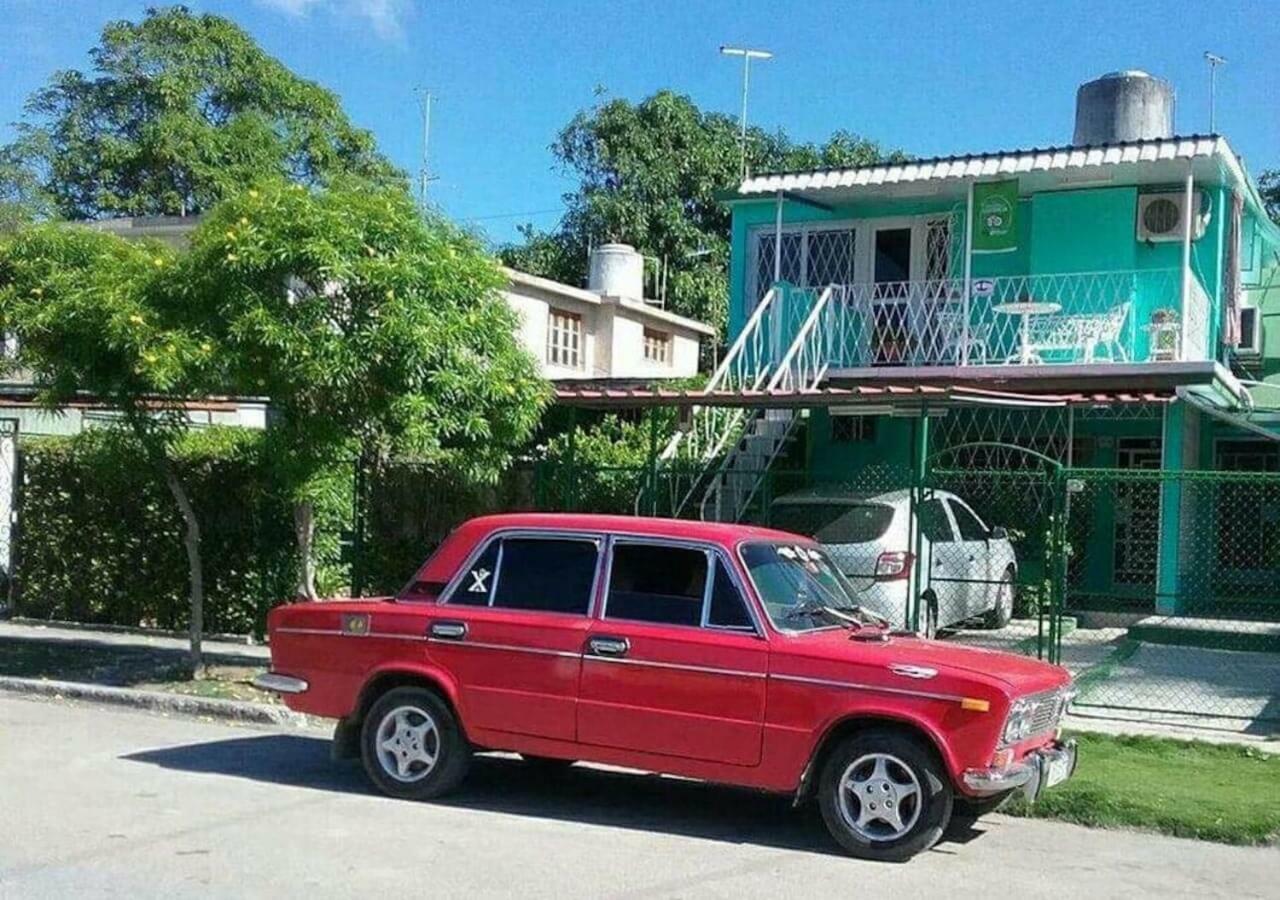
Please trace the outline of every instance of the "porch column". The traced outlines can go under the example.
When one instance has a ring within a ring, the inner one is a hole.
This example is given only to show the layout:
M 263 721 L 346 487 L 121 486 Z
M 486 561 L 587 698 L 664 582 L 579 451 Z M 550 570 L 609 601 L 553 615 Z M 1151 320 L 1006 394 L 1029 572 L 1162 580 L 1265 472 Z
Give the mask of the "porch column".
M 1194 558 L 1196 542 L 1197 513 L 1194 486 L 1177 477 L 1177 473 L 1200 469 L 1201 414 L 1180 399 L 1168 405 L 1164 413 L 1161 453 L 1161 470 L 1171 474 L 1160 482 L 1160 509 L 1156 575 L 1156 612 L 1165 615 L 1175 615 L 1184 610 L 1195 588 L 1194 572 L 1205 567 Z
M 1179 359 L 1184 360 L 1192 359 L 1194 350 L 1189 344 L 1191 329 L 1188 316 L 1191 282 L 1192 207 L 1194 192 L 1194 182 L 1191 161 L 1188 159 L 1183 212 L 1182 263 L 1180 298 L 1180 336 Z
M 973 227 L 974 207 L 974 182 L 970 180 L 967 187 L 966 210 L 965 218 L 964 283 L 962 326 L 962 342 L 960 360 L 961 365 L 968 365 L 970 332 Z
M 775 286 L 781 279 L 782 241 L 783 203 L 784 194 L 779 190 L 776 194 L 775 207 L 775 233 L 774 256 L 774 274 L 773 279 Z

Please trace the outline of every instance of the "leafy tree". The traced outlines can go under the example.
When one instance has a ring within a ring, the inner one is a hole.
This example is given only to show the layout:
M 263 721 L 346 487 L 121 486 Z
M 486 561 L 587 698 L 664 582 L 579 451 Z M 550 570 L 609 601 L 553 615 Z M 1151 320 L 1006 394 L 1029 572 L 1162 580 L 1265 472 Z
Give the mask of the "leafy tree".
M 1259 179 L 1259 187 L 1267 212 L 1274 221 L 1280 224 L 1280 169 L 1263 172 Z
M 527 440 L 537 425 L 546 396 L 545 384 L 514 336 L 516 319 L 497 291 L 506 282 L 499 268 L 474 239 L 440 219 L 424 218 L 404 189 L 341 183 L 322 191 L 276 181 L 266 183 L 215 206 L 195 233 L 184 265 L 195 308 L 209 316 L 200 326 L 216 333 L 233 365 L 232 382 L 238 392 L 269 395 L 277 420 L 270 429 L 293 500 L 300 561 L 299 594 L 315 597 L 312 551 L 315 505 L 358 453 L 378 465 L 393 453 L 450 468 L 459 479 L 492 479 L 510 461 L 512 450 Z
M 57 214 L 71 220 L 116 215 L 195 214 L 206 210 L 221 197 L 272 173 L 307 185 L 324 184 L 338 174 L 361 176 L 379 184 L 403 183 L 403 175 L 376 151 L 372 135 L 351 125 L 333 92 L 299 77 L 262 50 L 244 30 L 223 17 L 193 14 L 182 6 L 149 10 L 141 22 L 115 21 L 104 27 L 99 44 L 90 51 L 94 72 L 61 71 L 29 99 L 17 139 L 0 153 L 0 199 L 27 209 L 47 204 Z
M 130 242 L 92 229 L 45 225 L 25 228 L 0 247 L 0 318 L 6 331 L 17 339 L 16 366 L 30 373 L 42 404 L 56 410 L 87 396 L 113 409 L 142 449 L 146 460 L 163 478 L 185 522 L 184 544 L 188 565 L 191 663 L 198 674 L 202 668 L 201 637 L 203 629 L 204 581 L 198 518 L 170 452 L 189 424 L 182 401 L 209 394 L 211 385 L 220 383 L 219 355 L 210 336 L 190 327 L 189 311 L 182 303 L 181 283 L 174 280 L 175 253 L 159 243 Z
M 735 118 L 698 109 L 689 98 L 666 90 L 635 104 L 619 98 L 580 112 L 560 134 L 551 148 L 561 167 L 579 180 L 579 187 L 565 198 L 568 209 L 558 229 L 550 233 L 523 228 L 523 243 L 502 249 L 503 261 L 516 268 L 571 283 L 583 283 L 589 245 L 616 240 L 630 243 L 649 256 L 665 259 L 669 267 L 668 304 L 675 311 L 724 328 L 727 320 L 727 274 L 730 214 L 717 195 L 736 186 L 740 175 L 740 131 Z M 792 142 L 781 132 L 769 133 L 755 127 L 748 132 L 748 167 L 753 171 L 794 169 L 865 164 L 885 158 L 879 145 L 841 130 L 822 145 Z

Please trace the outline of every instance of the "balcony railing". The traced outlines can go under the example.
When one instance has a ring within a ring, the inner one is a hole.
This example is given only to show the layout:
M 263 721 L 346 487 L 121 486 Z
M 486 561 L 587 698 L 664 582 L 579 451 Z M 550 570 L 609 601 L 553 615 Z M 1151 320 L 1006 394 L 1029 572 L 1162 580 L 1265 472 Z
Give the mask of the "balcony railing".
M 819 306 L 819 298 L 828 290 L 817 327 L 826 334 L 799 351 L 811 356 L 821 349 L 827 370 L 887 366 L 1005 366 L 1095 364 L 1210 359 L 1210 301 L 1197 277 L 1190 275 L 1184 309 L 1182 269 L 1142 270 L 975 278 L 967 299 L 961 279 L 833 286 L 822 288 L 775 287 L 774 305 L 790 312 L 785 318 L 803 321 Z M 798 331 L 784 327 L 768 349 L 774 367 L 784 362 Z

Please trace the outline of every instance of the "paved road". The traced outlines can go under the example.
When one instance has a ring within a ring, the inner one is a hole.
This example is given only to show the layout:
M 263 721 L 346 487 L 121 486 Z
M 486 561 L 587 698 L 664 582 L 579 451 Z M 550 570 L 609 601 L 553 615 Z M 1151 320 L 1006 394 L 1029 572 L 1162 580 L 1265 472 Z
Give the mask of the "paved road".
M 784 800 L 677 780 L 580 767 L 557 779 L 536 779 L 515 759 L 479 760 L 465 789 L 447 805 L 398 802 L 371 795 L 357 767 L 329 762 L 324 735 L 233 727 L 84 705 L 0 697 L 0 898 L 266 896 L 486 897 L 676 897 L 977 896 L 998 897 L 1274 896 L 1280 850 L 1238 848 L 995 817 L 905 865 L 876 865 L 833 854 L 814 812 L 792 812 Z

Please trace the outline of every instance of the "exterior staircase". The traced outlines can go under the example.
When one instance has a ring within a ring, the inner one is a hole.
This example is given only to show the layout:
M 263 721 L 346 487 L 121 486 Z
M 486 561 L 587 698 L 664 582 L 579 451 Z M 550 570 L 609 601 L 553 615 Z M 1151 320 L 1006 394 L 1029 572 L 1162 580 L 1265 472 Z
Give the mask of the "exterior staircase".
M 672 500 L 672 515 L 680 516 L 695 508 L 703 520 L 738 521 L 744 516 L 774 461 L 792 439 L 800 417 L 797 410 L 782 408 L 753 410 L 721 407 L 694 407 L 690 428 L 676 433 L 661 453 L 660 461 L 671 466 L 687 461 L 704 467 Z M 794 393 L 817 389 L 826 373 L 832 339 L 832 299 L 836 288 L 828 288 L 818 293 L 778 286 L 769 291 L 759 304 L 708 383 L 706 393 L 753 391 Z

